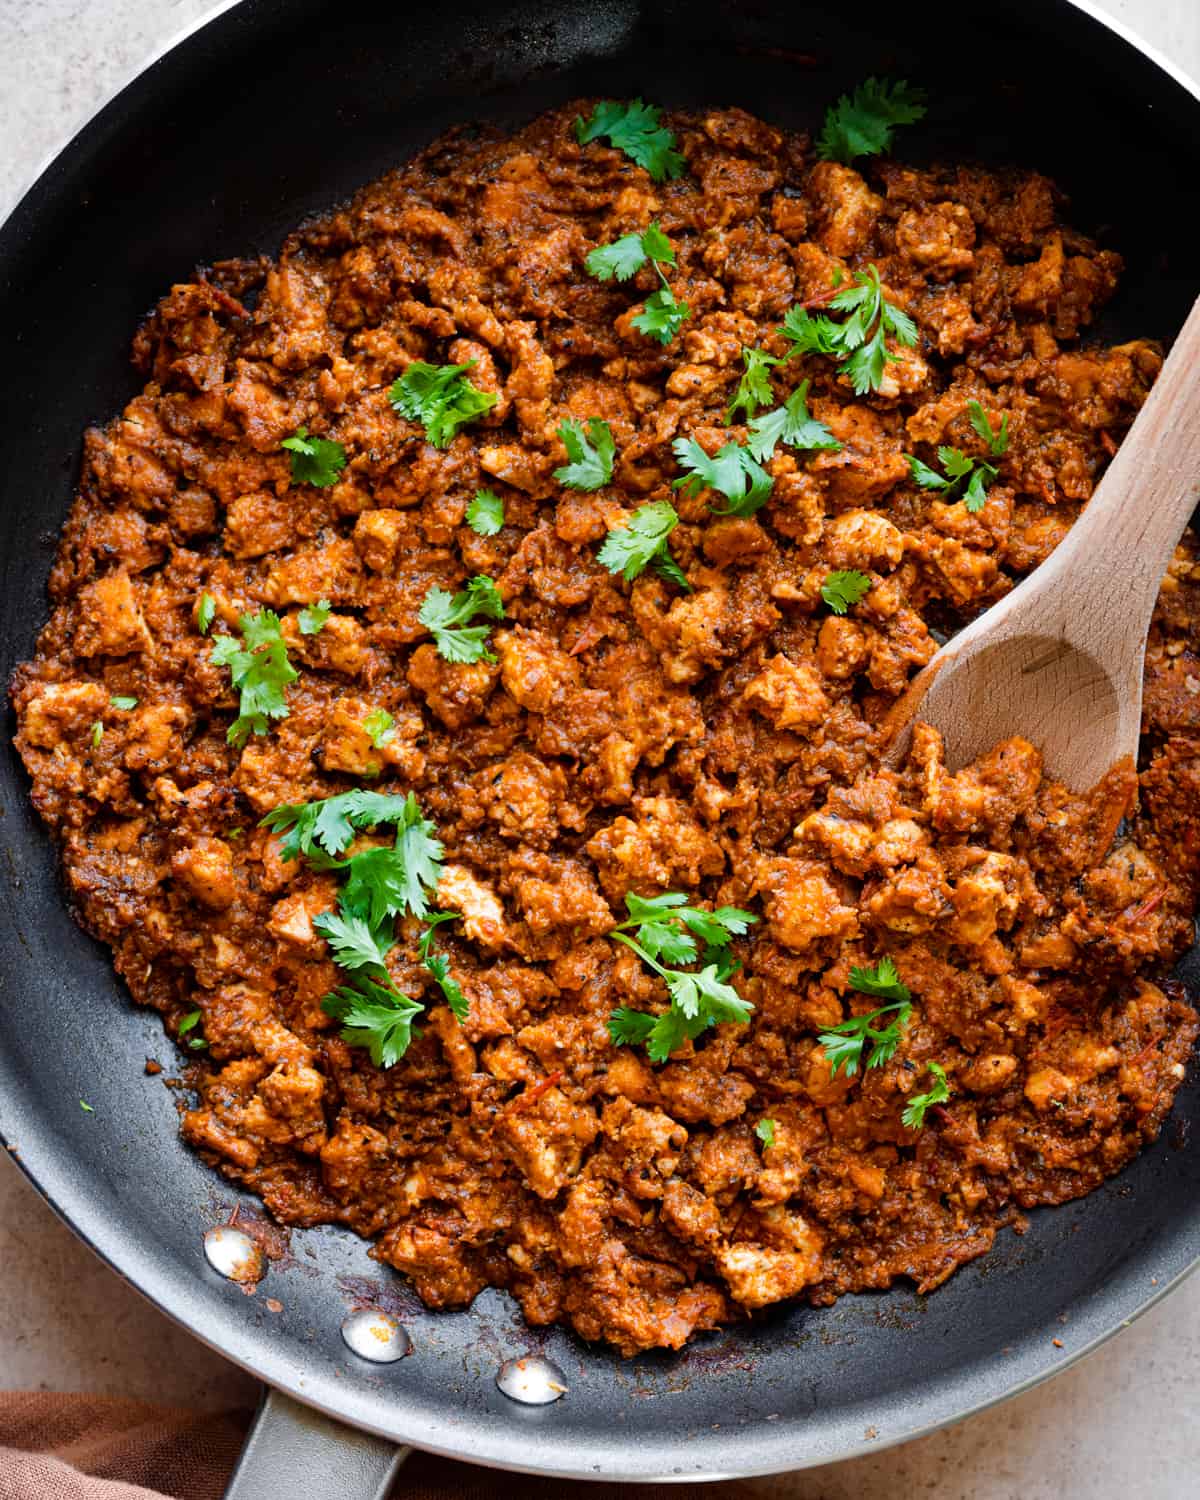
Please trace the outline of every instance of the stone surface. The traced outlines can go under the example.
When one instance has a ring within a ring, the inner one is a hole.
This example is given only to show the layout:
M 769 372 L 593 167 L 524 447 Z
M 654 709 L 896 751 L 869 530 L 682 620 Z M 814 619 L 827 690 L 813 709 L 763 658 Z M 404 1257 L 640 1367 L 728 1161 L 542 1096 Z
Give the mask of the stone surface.
M 958 1426 L 840 1466 L 757 1482 L 750 1491 L 773 1500 L 892 1500 L 892 1496 L 937 1496 L 941 1500 L 1119 1500 L 1126 1496 L 1179 1500 L 1195 1495 L 1200 1448 L 1195 1406 L 1200 1361 L 1200 1277 L 1195 1277 L 1113 1342 L 1051 1383 Z M 86 1390 L 212 1409 L 254 1401 L 256 1383 L 168 1321 L 96 1259 L 50 1212 L 7 1158 L 0 1157 L 0 1388 Z M 212 7 L 207 0 L 0 0 L 0 208 L 10 205 L 48 157 L 145 59 Z M 1110 0 L 1105 9 L 1154 43 L 1178 66 L 1200 75 L 1200 4 L 1195 0 Z

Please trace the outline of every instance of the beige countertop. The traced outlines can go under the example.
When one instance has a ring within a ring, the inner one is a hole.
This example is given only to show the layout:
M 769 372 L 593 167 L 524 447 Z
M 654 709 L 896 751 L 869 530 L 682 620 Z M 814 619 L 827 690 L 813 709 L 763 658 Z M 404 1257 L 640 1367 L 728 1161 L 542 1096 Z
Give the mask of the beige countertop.
M 781 1500 L 890 1500 L 893 1495 L 936 1495 L 942 1500 L 1150 1500 L 1189 1500 L 1197 1493 L 1200 1431 L 1194 1415 L 1200 1379 L 1200 1277 L 1195 1277 L 1123 1334 L 1049 1384 L 948 1430 L 844 1465 L 761 1481 L 757 1493 Z M 253 1402 L 257 1384 L 167 1321 L 82 1247 L 33 1192 L 10 1161 L 0 1156 L 0 1389 L 38 1388 L 90 1391 L 210 1409 Z M 142 60 L 211 7 L 209 0 L 0 0 L 0 211 L 10 204 L 43 161 Z M 1195 76 L 1200 75 L 1200 0 L 1112 0 L 1104 7 Z

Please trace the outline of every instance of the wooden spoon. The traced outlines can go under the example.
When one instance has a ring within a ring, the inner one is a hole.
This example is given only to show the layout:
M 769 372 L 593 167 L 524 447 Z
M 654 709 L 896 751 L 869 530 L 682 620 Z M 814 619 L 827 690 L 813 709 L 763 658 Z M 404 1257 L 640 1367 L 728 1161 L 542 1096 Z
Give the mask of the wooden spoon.
M 1050 557 L 1012 591 L 941 648 L 893 708 L 887 722 L 888 763 L 896 765 L 907 751 L 913 720 L 920 719 L 942 731 L 948 769 L 957 770 L 1009 736 L 1020 733 L 1042 751 L 1046 772 L 1078 792 L 1088 789 L 1125 756 L 1136 757 L 1140 727 L 1143 663 L 1152 611 L 1175 547 L 1200 498 L 1200 304 L 1197 300 L 1153 388 L 1093 497 Z

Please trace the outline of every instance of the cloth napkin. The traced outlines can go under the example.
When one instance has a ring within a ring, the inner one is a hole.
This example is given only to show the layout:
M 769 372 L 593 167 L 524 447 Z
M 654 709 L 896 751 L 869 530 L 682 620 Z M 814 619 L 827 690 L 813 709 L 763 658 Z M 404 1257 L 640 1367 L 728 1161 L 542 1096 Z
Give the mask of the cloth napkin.
M 41 1392 L 0 1392 L 0 1500 L 215 1500 L 219 1500 L 236 1460 L 252 1415 L 246 1411 L 202 1415 L 128 1400 Z M 422 1454 L 414 1454 L 400 1470 L 392 1500 L 563 1500 L 567 1495 L 582 1500 L 662 1500 L 662 1485 L 576 1484 L 485 1470 Z M 669 1500 L 737 1500 L 752 1493 L 745 1486 L 735 1484 L 670 1486 Z M 296 1475 L 296 1495 L 303 1496 L 303 1476 Z

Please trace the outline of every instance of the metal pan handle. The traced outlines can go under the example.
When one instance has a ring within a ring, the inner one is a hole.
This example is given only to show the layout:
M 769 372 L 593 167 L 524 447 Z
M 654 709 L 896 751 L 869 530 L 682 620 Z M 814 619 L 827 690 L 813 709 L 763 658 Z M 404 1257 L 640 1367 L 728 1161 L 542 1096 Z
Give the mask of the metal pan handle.
M 412 1450 L 348 1426 L 301 1404 L 277 1390 L 267 1388 L 237 1465 L 226 1490 L 223 1500 L 262 1500 L 266 1497 L 302 1494 L 305 1500 L 385 1500 L 397 1472 Z

